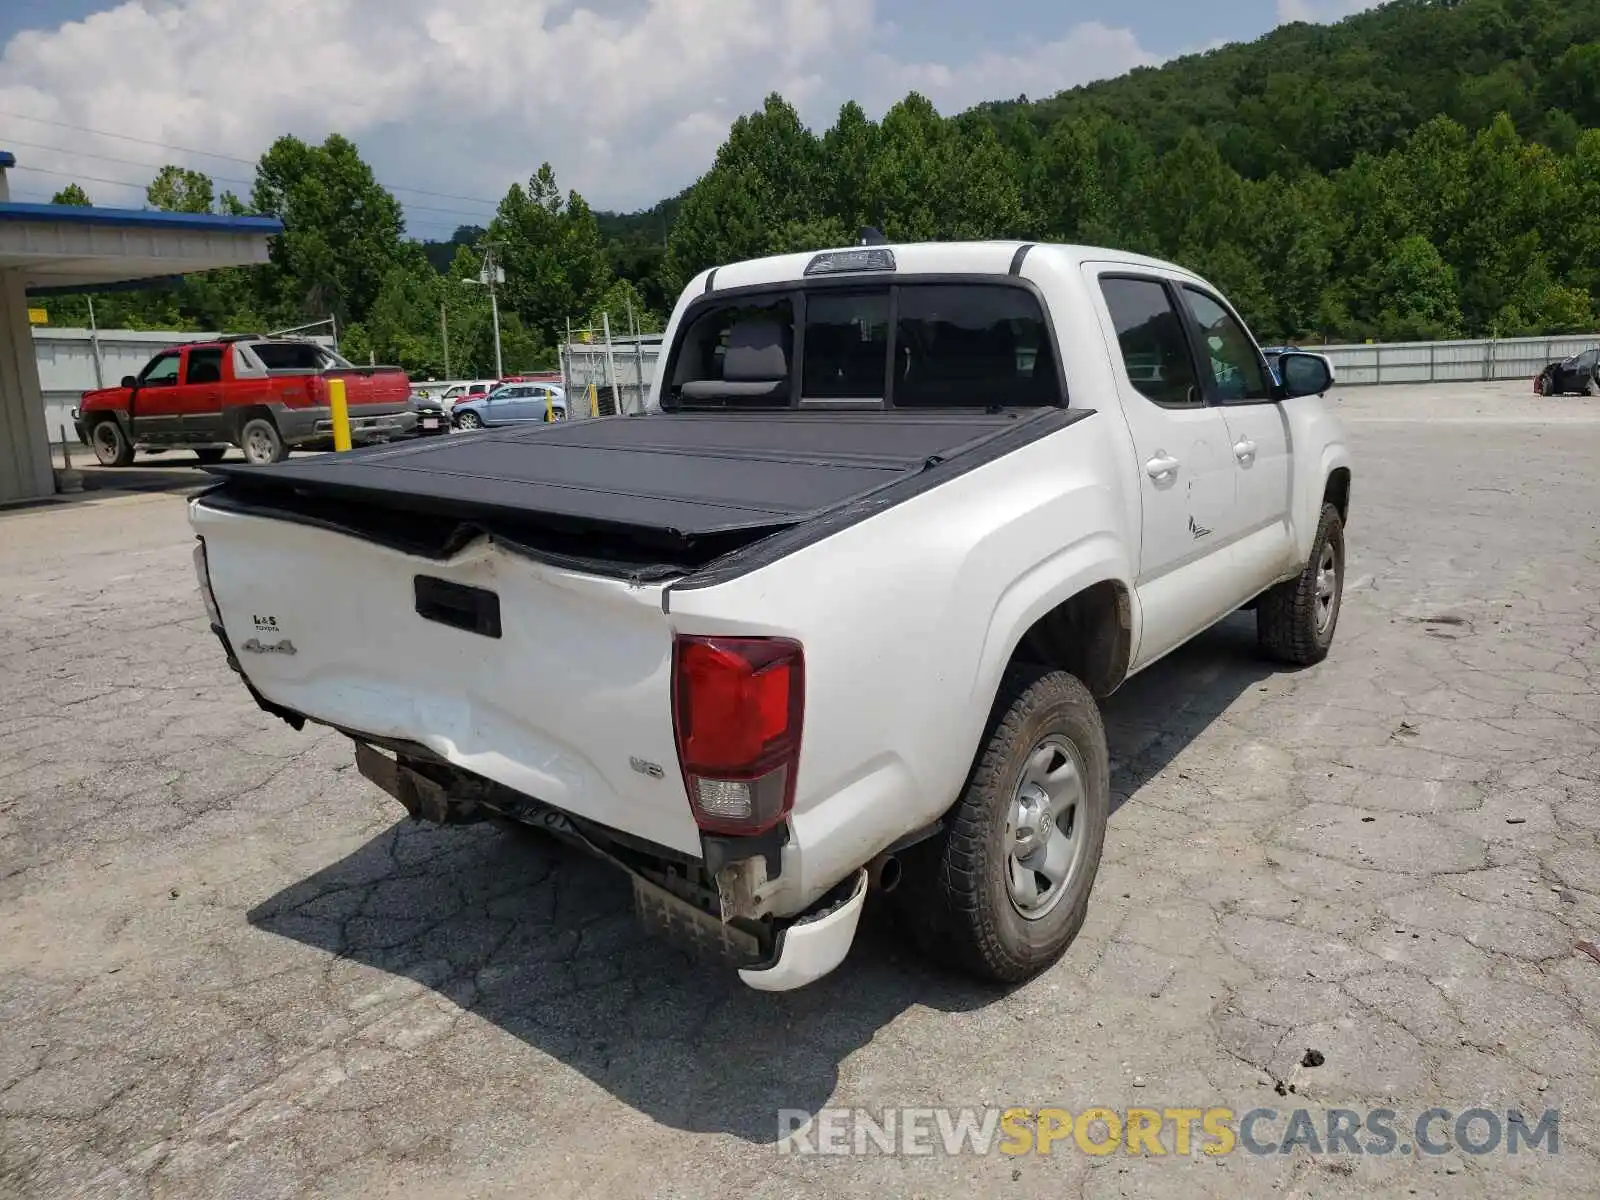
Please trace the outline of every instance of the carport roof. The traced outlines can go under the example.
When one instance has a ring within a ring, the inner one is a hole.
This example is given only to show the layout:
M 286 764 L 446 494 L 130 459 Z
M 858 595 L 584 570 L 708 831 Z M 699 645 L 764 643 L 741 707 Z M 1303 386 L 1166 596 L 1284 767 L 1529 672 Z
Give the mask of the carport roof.
M 173 276 L 225 267 L 261 264 L 268 261 L 268 238 L 282 231 L 282 223 L 274 218 L 179 213 L 26 203 L 0 202 L 0 270 L 21 270 L 27 288 L 75 288 Z

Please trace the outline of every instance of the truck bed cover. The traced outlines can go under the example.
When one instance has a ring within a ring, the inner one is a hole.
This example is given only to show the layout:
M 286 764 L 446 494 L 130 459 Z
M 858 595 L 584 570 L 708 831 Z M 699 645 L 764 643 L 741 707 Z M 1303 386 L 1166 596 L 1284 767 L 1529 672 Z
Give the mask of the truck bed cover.
M 491 531 L 504 522 L 524 532 L 530 525 L 568 535 L 623 533 L 636 544 L 682 562 L 709 561 L 699 549 L 724 552 L 927 476 L 928 483 L 982 464 L 1088 415 L 1087 411 L 1052 408 L 1019 412 L 721 413 L 663 414 L 538 424 L 296 459 L 265 467 L 223 465 L 207 468 L 226 482 L 202 502 L 248 501 L 251 510 L 268 516 L 275 506 L 291 519 L 322 500 L 343 502 L 324 509 L 327 523 L 338 510 L 357 523 L 361 509 L 374 508 L 460 522 Z

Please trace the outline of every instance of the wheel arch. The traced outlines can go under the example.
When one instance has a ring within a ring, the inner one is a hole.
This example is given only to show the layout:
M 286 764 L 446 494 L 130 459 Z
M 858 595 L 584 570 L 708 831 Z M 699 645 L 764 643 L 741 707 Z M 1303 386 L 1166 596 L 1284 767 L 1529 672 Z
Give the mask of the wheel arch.
M 281 432 L 271 407 L 263 404 L 250 404 L 231 409 L 225 414 L 224 429 L 230 441 L 236 446 L 240 446 L 243 427 L 252 420 L 260 418 L 268 421 Z

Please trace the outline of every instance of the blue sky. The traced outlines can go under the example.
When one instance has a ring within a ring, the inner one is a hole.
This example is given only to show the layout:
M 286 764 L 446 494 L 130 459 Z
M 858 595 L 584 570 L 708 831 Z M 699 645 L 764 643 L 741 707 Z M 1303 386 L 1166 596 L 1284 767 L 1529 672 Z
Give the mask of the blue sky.
M 99 204 L 139 204 L 143 182 L 167 160 L 205 169 L 234 190 L 246 190 L 255 157 L 282 132 L 318 140 L 334 129 L 355 138 L 383 181 L 400 191 L 414 233 L 434 237 L 487 212 L 506 186 L 550 160 L 564 186 L 576 187 L 598 207 L 638 207 L 677 191 L 705 170 L 732 119 L 778 89 L 816 126 L 826 126 L 842 101 L 856 98 L 875 116 L 914 88 L 949 113 L 986 99 L 1041 95 L 1224 42 L 1257 37 L 1285 19 L 1332 20 L 1369 5 L 1372 0 L 1236 0 L 1206 6 L 1180 0 L 1013 0 L 1000 4 L 961 0 L 225 0 L 0 0 L 0 145 L 18 152 L 13 191 L 36 199 L 77 178 Z

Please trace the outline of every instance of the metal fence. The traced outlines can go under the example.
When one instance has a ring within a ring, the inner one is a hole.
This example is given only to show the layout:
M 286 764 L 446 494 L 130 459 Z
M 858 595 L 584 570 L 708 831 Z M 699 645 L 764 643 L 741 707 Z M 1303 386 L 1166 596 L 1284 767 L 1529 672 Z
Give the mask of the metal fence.
M 642 412 L 647 406 L 661 351 L 661 339 L 657 334 L 607 340 L 571 341 L 561 349 L 561 369 L 571 417 L 578 418 Z
M 1600 344 L 1600 334 L 1552 337 L 1303 347 L 1328 356 L 1340 385 L 1466 382 L 1533 379 L 1546 364 L 1572 356 Z

